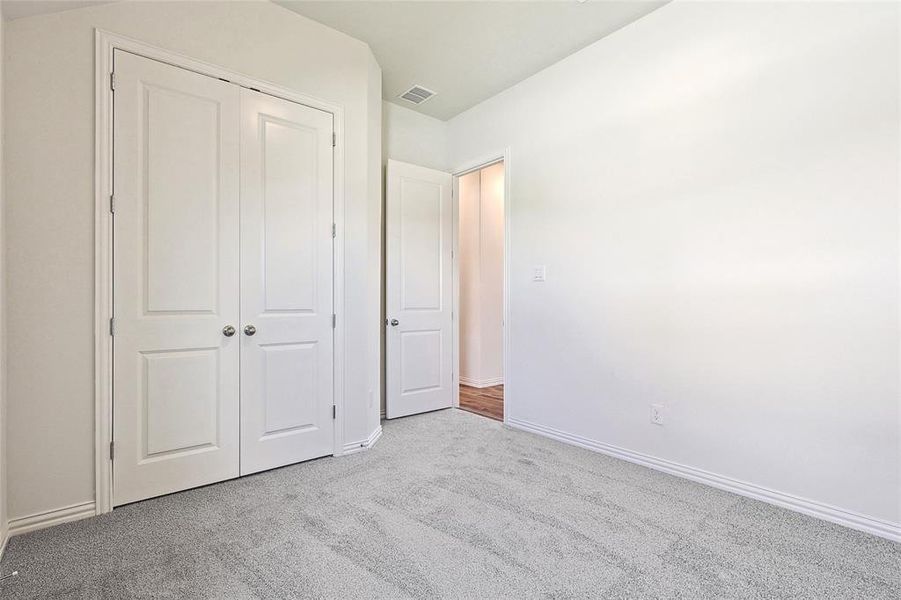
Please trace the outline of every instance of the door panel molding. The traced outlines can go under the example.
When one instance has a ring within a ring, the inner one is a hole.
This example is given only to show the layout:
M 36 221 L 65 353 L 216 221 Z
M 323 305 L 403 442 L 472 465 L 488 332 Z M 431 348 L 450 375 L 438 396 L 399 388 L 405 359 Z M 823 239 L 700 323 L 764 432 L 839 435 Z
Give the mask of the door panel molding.
M 115 319 L 113 393 L 118 395 L 114 409 L 113 428 L 119 451 L 113 464 L 115 506 L 237 476 L 239 455 L 238 419 L 239 345 L 221 331 L 239 318 L 239 151 L 240 87 L 123 51 L 116 51 L 117 87 L 114 120 L 114 179 L 118 198 L 114 218 L 114 315 Z M 178 89 L 180 93 L 158 97 L 146 91 L 151 88 Z M 169 314 L 148 313 L 148 309 L 162 309 Z
M 94 182 L 95 204 L 95 311 L 94 351 L 95 359 L 95 514 L 110 512 L 113 506 L 112 431 L 113 415 L 112 382 L 113 338 L 112 334 L 113 300 L 113 249 L 112 242 L 113 220 L 113 108 L 112 71 L 114 50 L 120 50 L 214 78 L 226 80 L 244 88 L 254 88 L 262 93 L 330 113 L 333 117 L 336 144 L 333 150 L 333 213 L 335 222 L 333 296 L 334 312 L 337 316 L 334 335 L 333 395 L 336 413 L 334 443 L 334 455 L 344 454 L 344 357 L 345 351 L 344 244 L 345 198 L 344 187 L 345 156 L 344 145 L 344 111 L 342 107 L 283 87 L 101 29 L 95 29 L 95 165 Z
M 241 338 L 241 373 L 240 418 L 241 476 L 334 453 L 333 382 L 333 329 L 332 146 L 333 114 L 242 88 L 241 151 L 241 324 L 254 324 L 257 333 Z

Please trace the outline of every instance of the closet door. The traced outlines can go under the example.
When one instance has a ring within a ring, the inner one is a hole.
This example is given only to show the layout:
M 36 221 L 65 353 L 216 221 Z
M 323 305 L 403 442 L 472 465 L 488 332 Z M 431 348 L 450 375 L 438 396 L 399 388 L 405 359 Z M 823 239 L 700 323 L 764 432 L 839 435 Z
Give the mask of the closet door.
M 114 94 L 114 377 L 114 505 L 118 505 L 238 476 L 239 469 L 238 410 L 240 335 L 228 336 L 239 323 L 239 135 L 239 88 L 225 82 L 117 50 L 113 58 L 117 84 Z
M 333 123 L 331 114 L 242 88 L 241 159 L 241 474 L 247 474 L 334 453 L 333 389 Z

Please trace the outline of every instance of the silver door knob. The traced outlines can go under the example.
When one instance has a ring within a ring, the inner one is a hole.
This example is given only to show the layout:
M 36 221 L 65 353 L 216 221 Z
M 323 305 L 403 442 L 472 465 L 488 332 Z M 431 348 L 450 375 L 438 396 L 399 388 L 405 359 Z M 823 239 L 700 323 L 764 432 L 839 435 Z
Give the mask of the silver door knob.
M 235 327 L 228 325 L 223 328 L 222 332 L 226 337 L 230 337 L 234 335 L 236 331 Z
M 256 329 L 254 325 L 248 325 L 244 327 L 244 331 L 245 335 L 249 336 L 253 336 L 256 332 Z
M 399 325 L 399 321 L 396 319 L 391 319 L 390 321 L 390 325 L 393 326 L 397 326 Z

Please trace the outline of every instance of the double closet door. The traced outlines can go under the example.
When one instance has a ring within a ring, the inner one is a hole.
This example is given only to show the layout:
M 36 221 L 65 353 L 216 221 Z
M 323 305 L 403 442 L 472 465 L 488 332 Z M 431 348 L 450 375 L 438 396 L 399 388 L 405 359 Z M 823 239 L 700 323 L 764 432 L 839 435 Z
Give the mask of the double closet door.
M 114 51 L 114 175 L 113 470 L 114 505 L 118 505 L 334 453 L 333 376 L 333 115 L 124 51 Z

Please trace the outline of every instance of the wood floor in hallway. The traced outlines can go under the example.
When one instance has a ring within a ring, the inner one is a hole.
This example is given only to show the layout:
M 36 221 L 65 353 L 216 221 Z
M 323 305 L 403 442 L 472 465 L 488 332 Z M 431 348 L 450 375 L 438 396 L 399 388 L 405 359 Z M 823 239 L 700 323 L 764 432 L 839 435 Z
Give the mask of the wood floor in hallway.
M 476 414 L 500 421 L 503 421 L 504 399 L 504 386 L 500 385 L 484 388 L 476 388 L 460 384 L 459 408 Z

